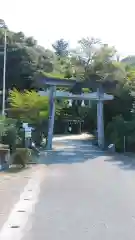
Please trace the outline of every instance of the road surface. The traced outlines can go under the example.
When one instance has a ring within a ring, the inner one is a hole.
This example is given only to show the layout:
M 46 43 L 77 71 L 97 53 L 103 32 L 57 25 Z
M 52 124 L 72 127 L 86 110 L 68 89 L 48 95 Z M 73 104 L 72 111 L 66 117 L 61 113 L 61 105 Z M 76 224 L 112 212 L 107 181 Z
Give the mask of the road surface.
M 14 232 L 18 231 L 16 239 L 29 240 L 102 240 L 135 240 L 135 170 L 134 163 L 129 158 L 120 156 L 111 157 L 93 147 L 86 141 L 67 139 L 63 140 L 66 146 L 64 151 L 59 149 L 54 152 L 48 152 L 48 156 L 42 156 L 41 164 L 46 163 L 44 178 L 40 183 L 40 194 L 38 191 L 38 200 L 36 201 L 32 211 L 27 220 L 20 229 L 13 229 Z M 24 219 L 21 219 L 20 225 Z M 19 216 L 21 217 L 22 212 Z

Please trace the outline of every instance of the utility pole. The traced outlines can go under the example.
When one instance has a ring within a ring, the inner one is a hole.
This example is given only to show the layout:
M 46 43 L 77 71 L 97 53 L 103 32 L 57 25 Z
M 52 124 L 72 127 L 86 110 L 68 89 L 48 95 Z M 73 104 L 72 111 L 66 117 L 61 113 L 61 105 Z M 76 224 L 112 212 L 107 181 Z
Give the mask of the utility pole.
M 7 50 L 7 27 L 4 21 L 5 20 L 0 19 L 0 28 L 3 29 L 4 29 L 4 51 L 3 66 L 3 82 L 2 97 L 2 115 L 5 116 L 5 91 L 6 75 L 6 66 Z
M 97 91 L 97 98 L 98 96 L 97 105 L 97 125 L 98 141 L 98 146 L 102 149 L 104 149 L 104 125 L 103 110 L 103 102 L 101 98 L 103 96 L 103 92 L 101 88 L 98 88 Z
M 4 54 L 3 69 L 3 89 L 2 93 L 3 91 L 2 100 L 2 115 L 5 116 L 5 90 L 6 76 L 6 62 L 7 48 L 7 31 L 5 27 L 4 36 Z

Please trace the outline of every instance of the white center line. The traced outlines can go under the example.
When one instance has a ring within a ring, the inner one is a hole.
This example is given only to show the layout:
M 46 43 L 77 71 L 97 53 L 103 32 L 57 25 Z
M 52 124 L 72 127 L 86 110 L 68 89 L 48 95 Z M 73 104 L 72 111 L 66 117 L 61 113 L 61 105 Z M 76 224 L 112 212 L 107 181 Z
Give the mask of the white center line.
M 23 231 L 28 221 L 29 216 L 33 213 L 35 205 L 38 201 L 40 190 L 40 186 L 45 176 L 45 173 L 44 168 L 42 169 L 40 169 L 33 173 L 31 178 L 26 186 L 25 185 L 24 192 L 20 195 L 20 199 L 19 201 L 14 207 L 10 214 L 8 219 L 5 223 L 0 232 L 0 240 L 21 240 L 23 236 Z

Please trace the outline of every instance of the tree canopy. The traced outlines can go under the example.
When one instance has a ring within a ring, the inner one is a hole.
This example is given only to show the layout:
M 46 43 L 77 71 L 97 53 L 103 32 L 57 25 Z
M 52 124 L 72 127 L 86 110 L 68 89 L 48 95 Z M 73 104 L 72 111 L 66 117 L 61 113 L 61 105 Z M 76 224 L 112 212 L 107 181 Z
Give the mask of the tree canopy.
M 116 121 L 116 126 L 119 121 L 132 121 L 132 127 L 134 121 L 135 103 L 134 99 L 135 95 L 135 56 L 128 56 L 121 60 L 117 51 L 114 47 L 106 45 L 99 39 L 93 37 L 89 38 L 83 38 L 79 40 L 75 48 L 71 49 L 68 41 L 62 38 L 57 40 L 52 44 L 53 50 L 47 49 L 45 47 L 39 46 L 36 40 L 31 36 L 26 37 L 23 32 L 12 32 L 7 26 L 7 51 L 6 74 L 6 86 L 7 94 L 10 89 L 11 90 L 7 102 L 8 114 L 25 121 L 34 122 L 42 122 L 43 120 L 48 118 L 48 99 L 44 97 L 40 97 L 37 92 L 39 88 L 39 80 L 45 76 L 51 76 L 69 79 L 76 78 L 87 83 L 85 91 L 96 91 L 96 84 L 100 82 L 103 86 L 105 91 L 114 95 L 114 100 L 110 102 L 105 102 L 104 108 L 105 128 Z M 65 116 L 79 117 L 84 119 L 86 128 L 91 131 L 93 130 L 91 126 L 95 126 L 96 119 L 95 110 L 95 104 L 91 104 L 91 108 L 89 108 L 87 103 L 83 110 L 78 101 L 77 105 L 73 102 L 73 106 L 69 108 L 67 101 L 61 100 L 63 101 L 56 101 L 56 118 L 61 120 Z M 0 20 L 0 89 L 2 89 L 3 63 L 4 29 L 6 23 L 2 20 Z M 58 88 L 63 91 L 68 89 Z M 74 92 L 78 91 L 75 86 Z M 112 127 L 107 129 L 115 129 Z M 122 117 L 117 119 L 120 115 Z

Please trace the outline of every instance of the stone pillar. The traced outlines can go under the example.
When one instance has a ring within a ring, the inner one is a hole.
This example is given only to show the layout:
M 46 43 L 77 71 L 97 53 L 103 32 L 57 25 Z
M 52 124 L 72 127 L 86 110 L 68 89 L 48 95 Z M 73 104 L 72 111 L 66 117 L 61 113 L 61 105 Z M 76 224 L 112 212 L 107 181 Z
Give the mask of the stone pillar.
M 55 98 L 56 86 L 52 86 L 50 87 L 49 102 L 49 117 L 48 130 L 48 134 L 47 145 L 47 149 L 50 150 L 52 149 L 52 145 L 53 133 L 54 126 L 55 112 Z
M 104 147 L 104 125 L 103 110 L 103 100 L 100 100 L 101 97 L 103 93 L 102 92 L 99 88 L 97 91 L 97 94 L 99 99 L 97 103 L 97 127 L 98 141 L 98 145 L 102 150 Z
M 79 124 L 79 134 L 83 133 L 82 132 L 82 123 L 80 119 Z

